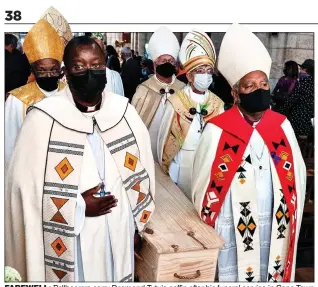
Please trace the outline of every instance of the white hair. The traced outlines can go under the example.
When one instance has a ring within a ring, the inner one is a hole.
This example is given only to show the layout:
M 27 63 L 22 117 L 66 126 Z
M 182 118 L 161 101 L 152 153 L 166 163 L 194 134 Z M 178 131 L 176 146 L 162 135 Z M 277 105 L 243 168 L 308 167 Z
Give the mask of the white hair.
M 130 48 L 128 47 L 124 47 L 121 49 L 121 53 L 130 56 L 128 55 L 132 55 L 132 52 Z

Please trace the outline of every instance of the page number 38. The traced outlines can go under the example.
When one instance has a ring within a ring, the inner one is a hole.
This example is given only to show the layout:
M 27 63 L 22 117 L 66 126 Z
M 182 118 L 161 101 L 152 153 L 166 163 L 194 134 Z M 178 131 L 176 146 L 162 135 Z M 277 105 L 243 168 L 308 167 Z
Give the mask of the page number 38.
M 19 10 L 15 11 L 5 11 L 6 15 L 6 16 L 5 20 L 8 21 L 12 21 L 12 20 L 16 21 L 20 21 L 22 19 L 21 12 L 22 11 L 18 11 Z

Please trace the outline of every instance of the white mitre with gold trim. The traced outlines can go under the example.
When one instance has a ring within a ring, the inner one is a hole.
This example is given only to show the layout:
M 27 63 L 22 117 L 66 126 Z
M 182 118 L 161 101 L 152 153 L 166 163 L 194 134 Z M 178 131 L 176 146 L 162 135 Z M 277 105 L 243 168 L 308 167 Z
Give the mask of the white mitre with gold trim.
M 197 29 L 194 29 L 188 33 L 181 44 L 181 48 L 179 54 L 179 59 L 185 71 L 189 72 L 198 67 L 202 65 L 209 65 L 213 67 L 215 66 L 216 56 L 215 48 L 212 41 L 208 35 L 204 32 Z
M 220 49 L 219 56 L 217 63 L 217 67 L 220 72 L 226 79 L 230 86 L 232 87 L 242 78 L 249 73 L 255 71 L 263 71 L 267 76 L 269 78 L 272 60 L 266 48 L 256 35 L 244 26 L 237 24 L 233 24 L 226 33 L 222 41 Z
M 179 43 L 176 37 L 172 31 L 165 27 L 160 27 L 159 29 L 154 32 L 149 41 L 148 47 L 148 51 L 151 58 L 154 62 L 159 56 L 164 55 L 168 55 L 172 56 L 175 60 L 177 60 L 180 47 Z

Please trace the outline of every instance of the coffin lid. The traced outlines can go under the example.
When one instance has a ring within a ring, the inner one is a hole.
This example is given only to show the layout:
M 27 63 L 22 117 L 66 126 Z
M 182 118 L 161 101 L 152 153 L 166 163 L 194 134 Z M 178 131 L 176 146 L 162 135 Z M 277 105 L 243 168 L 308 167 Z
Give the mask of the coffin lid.
M 224 242 L 218 235 L 214 229 L 201 220 L 193 205 L 183 193 L 161 169 L 158 164 L 155 165 L 156 177 L 156 186 L 155 203 L 156 209 L 147 227 L 149 229 L 153 230 L 153 234 L 144 233 L 144 238 L 159 254 L 168 253 L 173 253 L 174 249 L 172 246 L 178 245 L 178 252 L 184 252 L 204 250 L 202 245 L 187 234 L 189 232 L 194 232 L 194 236 L 208 249 L 217 249 L 223 247 Z

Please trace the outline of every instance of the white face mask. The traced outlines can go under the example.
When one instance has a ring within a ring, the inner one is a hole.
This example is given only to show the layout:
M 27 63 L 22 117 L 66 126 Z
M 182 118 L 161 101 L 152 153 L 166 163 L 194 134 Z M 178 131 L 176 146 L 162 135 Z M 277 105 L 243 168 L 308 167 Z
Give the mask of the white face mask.
M 203 92 L 207 91 L 209 86 L 212 84 L 213 80 L 212 75 L 210 74 L 204 73 L 206 74 L 195 74 L 194 77 L 194 82 L 193 84 L 194 86 L 198 91 Z

